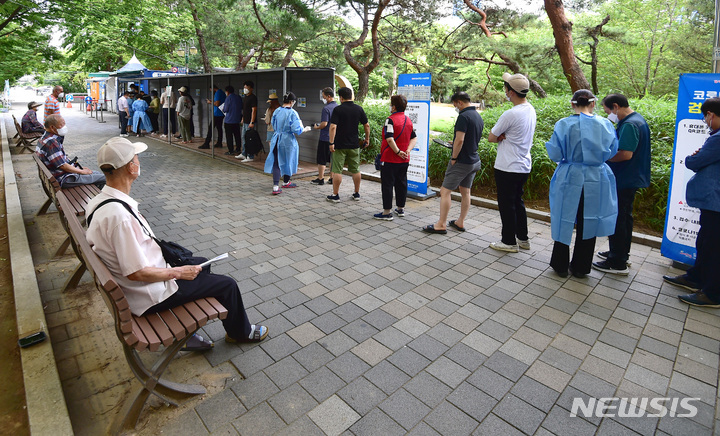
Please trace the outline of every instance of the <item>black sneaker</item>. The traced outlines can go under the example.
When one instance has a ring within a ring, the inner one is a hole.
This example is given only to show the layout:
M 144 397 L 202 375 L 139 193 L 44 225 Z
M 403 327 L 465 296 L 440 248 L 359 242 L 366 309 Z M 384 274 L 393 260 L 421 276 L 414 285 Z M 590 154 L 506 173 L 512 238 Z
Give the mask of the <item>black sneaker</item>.
M 198 149 L 210 149 L 210 144 L 204 144 L 200 146 L 199 145 Z
M 217 143 L 212 147 L 217 148 L 222 148 L 223 146 L 223 144 L 221 143 Z
M 606 261 L 610 253 L 610 251 L 603 251 L 601 252 L 597 252 L 596 255 L 600 258 Z M 632 264 L 633 263 L 629 260 L 628 259 L 626 263 L 629 268 Z
M 311 183 L 317 185 L 324 185 L 325 183 L 324 179 L 317 178 L 313 180 L 312 179 Z
M 360 194 L 357 192 L 356 192 L 352 194 L 352 199 L 356 201 L 360 201 Z
M 619 275 L 629 275 L 629 270 L 626 265 L 625 268 L 618 268 L 614 267 L 606 260 L 599 262 L 593 262 L 592 267 L 597 270 L 608 273 Z
M 714 308 L 720 308 L 720 304 L 713 301 L 703 292 L 697 292 L 692 294 L 682 296 L 678 296 L 679 300 L 685 303 L 696 306 Z
M 332 184 L 333 183 L 333 179 L 331 176 L 327 181 L 328 184 Z
M 229 156 L 234 156 L 235 154 L 234 152 L 230 151 L 226 152 L 223 154 Z
M 339 194 L 337 195 L 329 195 L 326 197 L 328 201 L 337 203 L 341 201 L 340 200 Z
M 689 280 L 687 274 L 681 274 L 683 275 L 673 276 L 664 275 L 663 280 L 668 283 L 684 288 L 693 292 L 699 291 L 702 287 L 697 283 L 693 282 Z

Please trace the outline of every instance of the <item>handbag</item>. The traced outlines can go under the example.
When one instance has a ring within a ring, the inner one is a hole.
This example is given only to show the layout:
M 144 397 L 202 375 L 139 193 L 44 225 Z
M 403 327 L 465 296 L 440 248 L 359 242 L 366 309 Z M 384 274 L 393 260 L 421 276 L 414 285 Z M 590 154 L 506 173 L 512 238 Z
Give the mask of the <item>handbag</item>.
M 122 204 L 134 218 L 138 221 L 145 232 L 149 236 L 156 242 L 161 249 L 164 258 L 167 263 L 173 267 L 192 264 L 193 253 L 188 249 L 174 242 L 159 239 L 152 235 L 139 218 L 132 210 L 130 206 L 124 201 L 117 199 L 109 199 L 100 203 L 90 215 L 86 219 L 87 226 L 89 227 L 95 212 L 101 207 L 109 203 L 116 202 Z
M 380 171 L 382 167 L 382 163 L 381 159 L 382 153 L 382 149 L 380 153 L 376 155 L 375 160 L 375 170 Z M 398 137 L 398 139 L 403 132 L 408 118 L 409 117 L 405 116 L 405 121 L 402 128 L 397 137 Z M 393 134 L 393 139 L 397 138 Z

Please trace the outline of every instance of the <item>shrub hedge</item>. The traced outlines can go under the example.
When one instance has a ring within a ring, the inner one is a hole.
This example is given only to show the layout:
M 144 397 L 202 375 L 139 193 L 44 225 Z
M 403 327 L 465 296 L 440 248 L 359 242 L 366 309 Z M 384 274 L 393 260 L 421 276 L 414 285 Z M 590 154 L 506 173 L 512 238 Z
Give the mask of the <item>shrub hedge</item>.
M 658 232 L 663 230 L 669 185 L 674 136 L 676 101 L 675 97 L 646 97 L 640 100 L 630 100 L 630 106 L 644 116 L 650 126 L 652 150 L 651 186 L 638 192 L 635 203 L 635 220 Z M 543 200 L 548 198 L 549 184 L 556 166 L 548 157 L 544 143 L 550 139 L 556 122 L 561 119 L 572 114 L 568 96 L 551 96 L 544 99 L 531 99 L 537 113 L 537 126 L 531 151 L 533 167 L 526 185 L 526 199 L 531 200 Z M 485 126 L 479 148 L 482 166 L 475 178 L 474 187 L 496 190 L 493 168 L 496 155 L 496 145 L 487 140 L 489 131 L 503 112 L 511 107 L 510 102 L 500 106 L 486 110 L 481 113 Z M 362 152 L 361 159 L 371 163 L 380 149 L 382 125 L 389 114 L 389 103 L 363 103 L 371 128 L 371 136 L 370 147 Z M 431 143 L 428 170 L 431 182 L 435 187 L 441 184 L 451 151 L 441 146 Z M 452 141 L 452 131 L 440 132 L 439 139 Z M 604 115 L 600 107 L 595 112 Z

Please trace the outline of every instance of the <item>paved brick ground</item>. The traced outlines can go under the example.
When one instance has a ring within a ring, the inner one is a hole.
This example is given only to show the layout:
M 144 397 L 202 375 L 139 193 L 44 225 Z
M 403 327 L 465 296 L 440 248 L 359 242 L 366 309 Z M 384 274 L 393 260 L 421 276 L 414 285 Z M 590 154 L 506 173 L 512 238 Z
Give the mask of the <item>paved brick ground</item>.
M 465 233 L 451 232 L 446 236 L 424 234 L 419 228 L 437 219 L 438 201 L 408 202 L 408 216 L 389 222 L 372 220 L 381 205 L 379 184 L 362 181 L 362 202 L 351 201 L 351 179 L 344 177 L 339 205 L 324 201 L 330 188 L 310 185 L 310 176 L 279 196 L 270 196 L 270 177 L 147 139 L 149 150 L 141 156 L 142 174 L 131 193 L 159 236 L 181 243 L 208 257 L 232 250 L 231 260 L 213 267 L 215 272 L 231 274 L 239 283 L 251 320 L 269 325 L 270 338 L 254 347 L 224 344 L 222 324 L 213 322 L 203 332 L 218 341 L 214 350 L 203 354 L 184 353 L 170 366 L 169 379 L 200 381 L 209 393 L 172 409 L 153 399 L 140 420 L 139 434 L 337 435 L 342 434 L 491 435 L 537 434 L 541 435 L 712 434 L 718 426 L 718 355 L 720 335 L 718 311 L 690 308 L 676 300 L 680 290 L 662 283 L 661 274 L 676 273 L 656 249 L 633 245 L 631 275 L 619 278 L 593 271 L 587 279 L 560 279 L 549 269 L 550 233 L 547 223 L 530 222 L 532 250 L 503 255 L 486 247 L 499 237 L 499 213 L 472 206 Z M 63 293 L 58 290 L 76 262 L 71 255 L 51 258 L 63 235 L 56 216 L 33 217 L 44 198 L 30 157 L 16 154 L 13 161 L 21 179 L 21 194 L 57 360 L 77 435 L 106 433 L 121 403 L 137 386 L 125 363 L 109 315 L 88 277 L 77 290 Z M 694 397 L 698 415 L 691 418 L 670 413 L 653 417 L 570 417 L 572 400 L 606 397 Z M 97 147 L 116 133 L 113 116 L 104 125 L 68 108 L 68 153 L 92 164 Z

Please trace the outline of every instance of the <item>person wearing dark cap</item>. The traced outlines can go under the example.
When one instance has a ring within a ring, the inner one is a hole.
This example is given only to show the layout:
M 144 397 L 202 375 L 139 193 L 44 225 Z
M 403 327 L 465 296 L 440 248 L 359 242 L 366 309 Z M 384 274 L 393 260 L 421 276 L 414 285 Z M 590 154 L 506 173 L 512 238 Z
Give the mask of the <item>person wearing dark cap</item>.
M 88 226 L 86 238 L 93 250 L 104 263 L 124 293 L 131 312 L 137 317 L 163 311 L 201 298 L 214 297 L 228 310 L 228 317 L 222 321 L 226 333 L 225 342 L 260 342 L 268 335 L 268 327 L 250 324 L 237 283 L 232 277 L 210 273 L 209 268 L 198 265 L 208 259 L 193 257 L 194 264 L 171 267 L 165 260 L 148 222 L 138 210 L 139 203 L 129 195 L 133 183 L 140 175 L 140 163 L 138 155 L 147 149 L 147 145 L 139 142 L 133 143 L 125 138 L 116 137 L 109 140 L 99 148 L 97 155 L 98 165 L 107 177 L 107 184 L 98 195 L 89 202 L 86 209 Z M 212 342 L 195 334 L 185 345 L 185 350 L 198 351 L 212 348 Z
M 502 225 L 501 240 L 490 244 L 491 249 L 508 252 L 518 252 L 518 248 L 530 250 L 526 211 L 523 200 L 524 187 L 532 167 L 530 150 L 532 146 L 536 122 L 536 111 L 526 98 L 529 88 L 529 80 L 521 74 L 504 73 L 502 77 L 504 84 L 506 98 L 513 104 L 512 108 L 504 112 L 491 130 L 488 140 L 498 144 L 494 172 L 497 189 L 497 199 Z
M 36 133 L 38 137 L 45 131 L 44 127 L 37 119 L 37 108 L 43 105 L 39 103 L 33 101 L 33 102 L 28 103 L 28 110 L 22 118 L 21 125 L 22 132 L 28 134 Z

